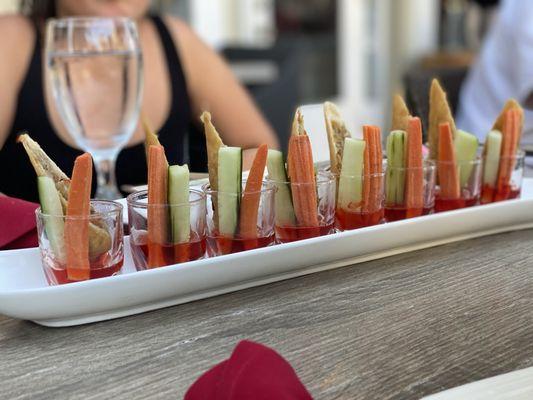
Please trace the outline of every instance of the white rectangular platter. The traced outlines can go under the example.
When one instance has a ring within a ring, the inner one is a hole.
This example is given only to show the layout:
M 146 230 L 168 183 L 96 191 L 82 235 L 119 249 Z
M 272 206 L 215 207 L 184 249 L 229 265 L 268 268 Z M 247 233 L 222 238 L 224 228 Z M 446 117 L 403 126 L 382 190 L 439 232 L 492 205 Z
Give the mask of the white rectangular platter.
M 422 398 L 422 400 L 462 400 L 466 399 L 471 400 L 529 400 L 533 399 L 533 368 L 527 368 L 475 382 Z
M 525 179 L 521 200 L 519 199 L 415 218 L 266 248 L 139 272 L 134 269 L 127 237 L 125 244 L 125 264 L 121 275 L 59 286 L 48 286 L 43 273 L 38 249 L 17 250 L 0 252 L 0 313 L 16 318 L 30 320 L 42 325 L 56 327 L 76 325 L 131 315 L 304 275 L 434 246 L 507 231 L 533 228 L 533 179 Z

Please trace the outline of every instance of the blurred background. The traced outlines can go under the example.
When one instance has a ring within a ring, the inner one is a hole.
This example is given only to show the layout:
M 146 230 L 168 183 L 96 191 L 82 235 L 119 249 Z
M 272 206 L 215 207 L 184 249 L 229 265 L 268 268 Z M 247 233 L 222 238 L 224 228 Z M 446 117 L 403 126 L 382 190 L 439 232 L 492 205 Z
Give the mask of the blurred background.
M 189 23 L 201 37 L 225 56 L 237 76 L 253 95 L 257 103 L 280 137 L 280 142 L 285 143 L 294 109 L 297 105 L 317 103 L 329 98 L 340 106 L 352 131 L 364 123 L 374 123 L 388 129 L 392 94 L 397 92 L 405 95 L 414 114 L 427 115 L 427 96 L 430 78 L 437 75 L 448 91 L 452 107 L 456 107 L 459 89 L 494 14 L 498 1 L 446 0 L 174 0 L 153 0 L 152 5 L 153 11 L 178 15 Z M 18 0 L 1 0 L 0 12 L 17 12 Z

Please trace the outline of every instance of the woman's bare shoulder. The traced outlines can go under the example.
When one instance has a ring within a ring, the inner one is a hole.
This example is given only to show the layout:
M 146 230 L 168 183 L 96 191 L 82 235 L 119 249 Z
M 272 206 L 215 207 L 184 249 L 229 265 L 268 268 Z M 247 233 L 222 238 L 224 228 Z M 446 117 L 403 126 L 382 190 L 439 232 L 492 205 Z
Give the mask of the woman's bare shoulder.
M 34 30 L 32 27 L 31 21 L 26 17 L 21 15 L 15 14 L 8 14 L 6 15 L 0 15 L 0 34 L 10 34 L 15 36 L 8 36 L 13 40 L 4 40 L 0 41 L 0 45 L 24 45 L 23 40 L 27 38 L 31 38 L 34 34 Z
M 0 40 L 0 64 L 5 63 L 2 69 L 4 74 L 11 73 L 13 78 L 23 74 L 26 69 L 35 41 L 35 32 L 29 19 L 20 15 L 5 15 L 0 17 L 0 36 L 3 40 Z

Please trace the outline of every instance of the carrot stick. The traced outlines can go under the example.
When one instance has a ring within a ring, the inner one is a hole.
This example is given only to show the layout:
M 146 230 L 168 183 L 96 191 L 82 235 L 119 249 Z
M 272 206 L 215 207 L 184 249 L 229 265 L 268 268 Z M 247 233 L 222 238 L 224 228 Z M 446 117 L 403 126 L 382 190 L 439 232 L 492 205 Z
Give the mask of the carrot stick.
M 406 171 L 405 190 L 405 202 L 407 214 L 406 217 L 409 218 L 422 215 L 424 203 L 423 184 L 424 177 L 423 172 L 422 137 L 422 130 L 420 118 L 416 117 L 409 119 L 407 129 Z
M 89 153 L 86 153 L 76 158 L 73 171 L 68 194 L 67 215 L 64 228 L 64 234 L 66 249 L 66 265 L 68 279 L 76 281 L 86 280 L 90 279 L 89 244 L 89 226 L 90 202 L 92 178 L 92 159 Z
M 292 135 L 289 140 L 288 157 L 287 159 L 289 172 L 295 213 L 297 220 L 300 226 L 315 227 L 319 226 L 318 218 L 316 184 L 314 170 L 311 145 L 308 137 L 305 133 L 300 135 Z
M 514 157 L 516 154 L 517 147 L 520 134 L 519 130 L 520 118 L 518 111 L 511 109 L 505 112 L 504 123 L 502 133 L 502 142 L 501 153 L 497 184 L 497 189 L 495 197 L 495 201 L 504 200 L 508 197 L 508 193 L 515 161 Z
M 371 180 L 370 176 L 372 173 L 372 165 L 371 158 L 374 151 L 371 147 L 373 146 L 372 133 L 372 127 L 367 125 L 363 126 L 363 139 L 365 140 L 366 144 L 364 152 L 363 169 L 363 211 L 368 213 L 369 208 L 371 189 Z
M 260 199 L 264 172 L 266 165 L 268 153 L 268 146 L 264 144 L 258 148 L 248 176 L 240 207 L 240 234 L 242 238 L 257 238 L 257 222 Z
M 373 181 L 373 201 L 371 209 L 375 212 L 382 208 L 383 200 L 383 194 L 382 190 L 383 186 L 383 176 L 380 175 L 383 173 L 383 158 L 381 136 L 380 128 L 376 126 L 373 127 L 374 137 L 374 145 L 375 153 L 374 151 L 373 170 L 375 175 Z
M 461 197 L 460 184 L 456 158 L 453 141 L 452 130 L 450 124 L 447 122 L 439 124 L 438 158 L 438 171 L 437 169 L 440 185 L 440 194 L 442 198 L 449 199 L 457 199 Z
M 366 143 L 364 155 L 364 167 L 363 190 L 363 212 L 376 212 L 381 208 L 382 198 L 381 190 L 382 184 L 382 178 L 378 175 L 382 173 L 382 157 L 381 134 L 378 127 L 365 125 L 363 128 L 363 137 Z
M 163 146 L 152 145 L 149 147 L 148 168 L 148 267 L 153 268 L 162 266 L 166 264 L 162 246 L 168 242 L 168 219 L 167 210 L 164 205 L 167 204 L 168 182 L 168 163 L 166 159 Z

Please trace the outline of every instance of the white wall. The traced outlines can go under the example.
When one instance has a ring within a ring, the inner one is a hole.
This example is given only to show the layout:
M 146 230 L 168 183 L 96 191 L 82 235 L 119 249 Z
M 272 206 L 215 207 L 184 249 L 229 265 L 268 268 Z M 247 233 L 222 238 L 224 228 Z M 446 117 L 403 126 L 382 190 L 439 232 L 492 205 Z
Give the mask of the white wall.
M 17 0 L 0 0 L 0 14 L 9 13 L 14 13 L 18 11 L 18 7 L 19 1 Z
M 230 44 L 248 45 L 258 47 L 268 46 L 272 44 L 275 38 L 274 0 L 192 0 L 190 3 L 191 25 L 207 43 L 217 48 Z
M 339 97 L 337 101 L 345 114 L 348 125 L 353 134 L 359 135 L 361 124 L 376 124 L 388 130 L 390 119 L 390 107 L 392 94 L 401 89 L 401 79 L 414 60 L 437 49 L 438 41 L 438 0 L 338 0 L 339 72 Z M 369 35 L 369 8 L 375 6 L 374 35 Z M 371 52 L 377 61 L 373 68 L 369 68 L 369 56 Z M 375 80 L 371 81 L 373 75 Z

